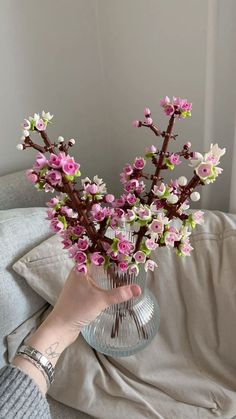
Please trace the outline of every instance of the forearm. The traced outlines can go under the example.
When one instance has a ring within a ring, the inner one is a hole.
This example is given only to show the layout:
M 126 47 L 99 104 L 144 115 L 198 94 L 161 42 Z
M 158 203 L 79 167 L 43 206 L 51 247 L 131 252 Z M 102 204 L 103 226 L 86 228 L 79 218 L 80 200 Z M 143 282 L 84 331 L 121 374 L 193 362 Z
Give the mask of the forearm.
M 25 344 L 31 346 L 41 352 L 52 364 L 54 368 L 62 352 L 75 340 L 79 333 L 79 331 L 75 334 L 70 331 L 67 326 L 63 324 L 54 316 L 54 312 L 52 312 L 36 331 L 36 332 L 26 340 Z M 45 394 L 47 390 L 47 382 L 42 372 L 29 360 L 17 354 L 12 363 L 13 365 L 19 368 L 31 377 L 36 383 L 43 394 Z

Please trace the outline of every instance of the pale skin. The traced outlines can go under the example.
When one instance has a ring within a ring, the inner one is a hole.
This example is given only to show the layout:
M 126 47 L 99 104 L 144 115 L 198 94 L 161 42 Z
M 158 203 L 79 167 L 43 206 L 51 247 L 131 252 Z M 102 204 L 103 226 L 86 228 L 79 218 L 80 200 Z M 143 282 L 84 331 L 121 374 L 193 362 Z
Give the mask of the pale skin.
M 124 286 L 110 290 L 105 290 L 99 287 L 89 274 L 86 275 L 79 273 L 73 268 L 68 277 L 55 306 L 50 314 L 33 335 L 29 337 L 25 344 L 32 346 L 46 356 L 53 366 L 55 366 L 62 352 L 76 340 L 83 326 L 88 324 L 97 317 L 100 312 L 110 305 L 119 303 L 137 297 L 141 294 L 141 290 L 139 286 L 135 284 Z M 47 390 L 47 383 L 43 374 L 39 369 L 28 360 L 19 355 L 14 358 L 12 364 L 22 370 L 34 380 L 44 395 Z

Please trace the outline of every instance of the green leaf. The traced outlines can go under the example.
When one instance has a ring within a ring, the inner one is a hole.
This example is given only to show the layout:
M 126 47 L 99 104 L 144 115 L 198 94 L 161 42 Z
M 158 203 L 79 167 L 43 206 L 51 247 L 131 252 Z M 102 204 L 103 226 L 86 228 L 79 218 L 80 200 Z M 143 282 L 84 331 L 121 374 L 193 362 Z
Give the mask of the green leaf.
M 147 152 L 145 155 L 146 158 L 149 158 L 154 156 L 154 153 L 150 152 Z
M 67 180 L 72 181 L 74 180 L 74 175 L 70 175 L 66 174 L 65 177 Z
M 64 226 L 65 230 L 67 228 L 68 224 L 66 220 L 65 216 L 59 215 L 58 218 L 58 220 L 62 222 Z
M 76 170 L 75 175 L 76 177 L 81 176 L 81 173 L 79 169 L 77 169 L 77 172 Z
M 39 173 L 41 177 L 42 176 L 48 171 L 48 166 L 46 166 L 42 168 Z
M 119 251 L 118 250 L 118 246 L 117 245 L 119 241 L 119 239 L 118 238 L 115 238 L 114 237 L 113 242 L 111 246 L 112 250 L 115 252 Z
M 174 168 L 174 164 L 173 164 L 168 160 L 170 159 L 165 159 L 165 163 L 170 170 L 173 170 Z

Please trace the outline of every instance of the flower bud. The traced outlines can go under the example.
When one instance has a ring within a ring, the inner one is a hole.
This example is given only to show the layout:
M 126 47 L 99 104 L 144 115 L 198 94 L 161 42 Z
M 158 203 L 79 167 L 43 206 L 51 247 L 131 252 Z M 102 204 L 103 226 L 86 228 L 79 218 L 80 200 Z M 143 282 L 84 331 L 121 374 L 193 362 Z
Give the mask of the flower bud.
M 140 127 L 141 127 L 141 121 L 137 120 L 134 120 L 132 123 L 133 127 L 137 127 L 135 128 Z
M 168 203 L 173 204 L 177 203 L 178 201 L 178 196 L 174 194 L 170 194 L 170 195 L 166 197 L 168 198 L 166 198 Z
M 150 109 L 146 107 L 144 110 L 144 115 L 145 117 L 149 117 L 151 114 L 151 113 Z
M 16 146 L 17 150 L 22 151 L 24 149 L 24 145 L 23 144 L 19 144 Z
M 58 143 L 63 143 L 64 142 L 64 138 L 61 136 L 59 136 L 58 139 Z
M 146 122 L 148 125 L 152 125 L 153 123 L 153 119 L 149 117 L 147 119 L 146 117 Z
M 191 142 L 186 142 L 188 143 L 184 144 L 183 148 L 185 149 L 189 149 L 191 146 Z
M 74 139 L 70 139 L 68 142 L 69 147 L 70 146 L 73 146 L 75 144 L 75 140 Z
M 178 184 L 181 186 L 185 186 L 187 183 L 187 178 L 184 176 L 180 176 L 178 179 Z
M 27 130 L 23 130 L 23 135 L 26 137 L 30 136 L 29 135 L 29 131 Z
M 23 141 L 25 141 L 25 136 L 21 136 L 20 140 Z
M 192 194 L 191 192 L 190 199 L 195 202 L 199 200 L 200 198 L 200 193 L 198 192 L 193 192 Z

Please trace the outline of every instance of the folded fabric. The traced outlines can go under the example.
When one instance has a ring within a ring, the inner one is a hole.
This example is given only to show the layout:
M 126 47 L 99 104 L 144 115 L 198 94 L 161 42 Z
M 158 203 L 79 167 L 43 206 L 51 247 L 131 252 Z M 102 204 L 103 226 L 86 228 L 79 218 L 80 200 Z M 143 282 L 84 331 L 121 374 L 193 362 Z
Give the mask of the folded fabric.
M 59 360 L 55 382 L 48 393 L 58 401 L 83 411 L 97 418 L 108 419 L 117 419 L 121 417 L 140 419 L 146 418 L 177 419 L 209 419 L 215 417 L 230 419 L 236 415 L 236 337 L 235 333 L 236 321 L 236 215 L 205 211 L 205 225 L 196 227 L 190 239 L 194 249 L 190 257 L 180 258 L 170 249 L 162 248 L 155 250 L 155 259 L 160 267 L 153 273 L 149 273 L 147 277 L 148 284 L 158 299 L 161 311 L 161 325 L 158 334 L 147 348 L 132 356 L 125 358 L 114 358 L 103 355 L 92 349 L 81 336 L 64 353 Z M 50 303 L 55 304 L 66 277 L 73 265 L 66 251 L 62 249 L 59 236 L 54 236 L 35 248 L 13 265 L 13 269 L 26 279 L 27 283 Z

